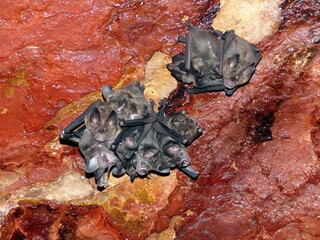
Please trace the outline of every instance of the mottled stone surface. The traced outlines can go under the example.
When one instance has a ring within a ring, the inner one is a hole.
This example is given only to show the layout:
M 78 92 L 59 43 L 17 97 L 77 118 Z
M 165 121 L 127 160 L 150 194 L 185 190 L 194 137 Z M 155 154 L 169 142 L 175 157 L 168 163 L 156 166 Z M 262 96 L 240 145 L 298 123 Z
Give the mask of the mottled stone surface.
M 66 206 L 57 204 L 52 202 L 40 202 L 38 203 L 23 203 L 18 207 L 12 210 L 9 215 L 5 218 L 2 230 L 0 235 L 2 239 L 71 239 L 88 239 L 111 240 L 122 239 L 120 233 L 113 229 L 107 221 L 106 215 L 101 206 L 80 206 L 70 205 Z
M 276 26 L 271 32 L 265 33 L 262 27 L 256 27 L 246 33 L 248 41 L 253 36 L 261 36 L 257 41 L 263 57 L 251 81 L 229 98 L 222 93 L 206 93 L 189 96 L 181 84 L 170 95 L 168 113 L 185 109 L 199 120 L 204 134 L 187 149 L 193 165 L 201 174 L 196 182 L 175 169 L 167 178 L 151 175 L 150 179 L 137 179 L 132 184 L 127 176 L 110 179 L 108 188 L 102 192 L 96 191 L 93 178 L 84 178 L 84 161 L 76 148 L 59 144 L 58 133 L 92 102 L 101 97 L 100 88 L 104 82 L 117 88 L 136 80 L 141 80 L 149 69 L 155 72 L 146 84 L 157 86 L 153 81 L 163 81 L 164 86 L 169 76 L 163 67 L 168 58 L 161 53 L 156 64 L 145 70 L 147 61 L 158 51 L 171 56 L 183 50 L 183 44 L 175 42 L 179 33 L 184 34 L 186 29 L 181 20 L 187 18 L 196 26 L 204 27 L 216 13 L 220 22 L 234 15 L 235 8 L 226 8 L 228 1 L 223 1 L 221 12 L 217 13 L 218 5 L 216 1 L 164 1 L 154 2 L 84 1 L 76 4 L 66 1 L 3 1 L 0 10 L 0 36 L 4 44 L 0 46 L 0 132 L 2 139 L 0 146 L 0 195 L 1 239 L 128 239 L 319 239 L 320 193 L 320 101 L 320 45 L 320 5 L 318 1 L 286 1 L 281 6 L 281 21 L 278 26 L 271 18 L 264 20 L 266 26 Z M 244 23 L 248 13 L 260 14 L 244 8 L 238 15 Z M 269 14 L 279 14 L 279 1 L 272 1 L 274 8 Z M 153 98 L 161 98 L 159 92 L 152 90 Z M 250 1 L 250 4 L 267 2 L 265 1 Z M 237 23 L 229 28 L 239 27 Z M 247 6 L 249 1 L 241 1 Z
M 119 231 L 125 236 L 130 239 L 144 239 L 151 234 L 157 219 L 159 211 L 168 205 L 168 199 L 177 185 L 177 180 L 175 172 L 172 172 L 168 177 L 162 177 L 151 174 L 149 179 L 136 179 L 132 184 L 129 180 L 130 177 L 126 176 L 126 182 L 123 183 L 111 188 L 104 193 L 96 194 L 92 201 L 103 206 L 108 216 L 108 220 L 113 227 Z
M 145 78 L 140 82 L 145 86 L 145 90 L 144 94 L 147 100 L 153 99 L 156 104 L 155 108 L 156 110 L 161 99 L 167 98 L 171 91 L 177 87 L 177 83 L 176 79 L 172 76 L 169 71 L 167 71 L 166 65 L 172 62 L 170 56 L 165 54 L 161 52 L 156 52 L 148 62 L 146 66 L 146 71 Z

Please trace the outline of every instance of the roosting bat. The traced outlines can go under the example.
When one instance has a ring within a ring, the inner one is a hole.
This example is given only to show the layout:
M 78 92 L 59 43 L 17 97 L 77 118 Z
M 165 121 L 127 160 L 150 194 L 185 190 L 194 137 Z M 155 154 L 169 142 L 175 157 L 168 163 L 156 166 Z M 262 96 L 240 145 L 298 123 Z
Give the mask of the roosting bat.
M 188 31 L 187 37 L 179 37 L 177 40 L 186 44 L 185 50 L 185 54 L 180 53 L 173 57 L 172 62 L 166 66 L 177 80 L 188 84 L 193 82 L 193 88 L 186 89 L 188 93 L 198 93 L 210 91 L 225 91 L 226 96 L 230 96 L 235 92 L 237 88 L 243 85 L 249 81 L 261 56 L 258 49 L 245 40 L 235 35 L 233 30 L 222 33 L 211 28 L 209 31 L 198 29 L 187 23 Z
M 116 127 L 117 121 L 115 112 L 112 110 L 108 117 L 107 112 L 101 112 L 101 110 L 95 107 L 85 118 L 85 124 L 86 128 L 79 142 L 79 148 L 85 159 L 86 163 L 86 172 L 94 174 L 98 187 L 104 187 L 107 185 L 104 178 L 106 170 L 108 174 L 109 174 L 113 166 L 115 166 L 119 160 L 117 156 L 109 149 L 108 145 L 110 145 L 109 141 L 113 138 L 116 131 Z
M 152 111 L 150 104 L 146 100 L 144 96 L 144 86 L 140 85 L 140 82 L 136 82 L 122 89 L 117 91 L 113 91 L 109 85 L 103 85 L 102 92 L 104 97 L 106 101 L 106 108 L 113 109 L 116 111 L 119 120 L 126 120 L 139 119 L 149 115 Z
M 235 34 L 234 30 L 224 32 L 225 45 L 224 43 L 223 68 L 224 84 L 230 95 L 235 91 L 237 87 L 243 85 L 249 81 L 254 71 L 256 66 L 261 58 L 261 54 L 259 53 L 259 49 L 255 47 L 251 44 L 245 40 L 239 37 Z
M 146 177 L 149 173 L 154 172 L 158 174 L 168 174 L 170 171 L 169 165 L 167 164 L 166 160 L 163 155 L 162 150 L 159 146 L 159 144 L 156 138 L 157 132 L 151 129 L 143 140 L 139 146 L 138 150 L 134 154 L 130 164 L 130 168 L 127 168 L 127 172 L 130 177 L 131 181 L 133 181 L 135 177 L 139 176 L 140 177 Z
M 190 159 L 187 153 L 184 145 L 180 143 L 175 141 L 169 136 L 160 135 L 158 136 L 161 148 L 169 164 L 170 168 L 178 168 L 190 177 L 196 179 L 199 174 L 190 164 Z M 198 124 L 198 120 L 190 116 L 184 111 L 163 118 L 163 122 L 171 129 L 187 139 L 188 141 L 186 145 L 190 144 L 197 138 L 202 134 L 202 130 Z

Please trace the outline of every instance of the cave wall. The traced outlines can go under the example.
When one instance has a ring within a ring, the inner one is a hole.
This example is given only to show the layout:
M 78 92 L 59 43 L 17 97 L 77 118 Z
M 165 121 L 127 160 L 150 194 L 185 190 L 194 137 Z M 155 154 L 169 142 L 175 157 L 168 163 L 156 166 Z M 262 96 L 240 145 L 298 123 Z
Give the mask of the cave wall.
M 320 95 L 320 57 L 319 53 L 320 35 L 320 6 L 319 1 L 185 1 L 98 1 L 89 0 L 78 3 L 71 1 L 2 1 L 0 11 L 0 133 L 2 137 L 0 144 L 0 193 L 1 239 L 195 239 L 315 239 L 320 237 L 319 223 L 320 207 L 319 197 Z M 94 179 L 85 177 L 83 160 L 77 148 L 60 144 L 59 132 L 91 103 L 101 97 L 101 86 L 106 83 L 118 88 L 137 80 L 145 84 L 148 96 L 157 100 L 167 95 L 170 102 L 167 114 L 185 109 L 199 120 L 204 134 L 187 148 L 192 164 L 201 173 L 198 180 L 191 180 L 176 169 L 166 178 L 151 174 L 150 179 L 136 179 L 132 184 L 128 176 L 110 178 L 108 189 L 97 191 Z M 232 97 L 227 97 L 221 92 L 188 95 L 181 83 L 177 84 L 165 68 L 171 57 L 183 50 L 183 45 L 177 42 L 177 35 L 186 33 L 185 19 L 204 29 L 211 25 L 220 30 L 235 29 L 238 35 L 254 43 L 260 50 L 263 57 L 249 83 L 238 89 Z

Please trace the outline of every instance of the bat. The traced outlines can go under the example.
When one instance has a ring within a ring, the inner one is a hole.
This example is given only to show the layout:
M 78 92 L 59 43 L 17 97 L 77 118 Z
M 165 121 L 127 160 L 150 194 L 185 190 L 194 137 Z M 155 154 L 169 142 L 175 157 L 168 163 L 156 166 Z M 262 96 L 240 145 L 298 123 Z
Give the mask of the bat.
M 250 79 L 261 57 L 258 49 L 245 40 L 235 35 L 234 30 L 228 31 L 223 34 L 219 31 L 210 28 L 208 31 L 199 29 L 194 27 L 189 23 L 187 23 L 188 31 L 187 37 L 179 36 L 178 41 L 185 43 L 185 54 L 179 53 L 172 58 L 172 63 L 168 64 L 167 68 L 176 79 L 187 84 L 193 83 L 193 88 L 188 88 L 187 92 L 192 94 L 213 91 L 224 91 L 227 96 L 231 96 L 239 87 L 247 83 Z
M 257 65 L 261 58 L 261 54 L 259 53 L 259 49 L 255 47 L 251 44 L 245 40 L 241 38 L 235 34 L 234 30 L 225 32 L 223 36 L 225 40 L 224 51 L 223 71 L 224 81 L 224 85 L 228 94 L 232 94 L 236 88 L 243 85 L 249 81 L 251 77 L 255 70 L 256 65 Z
M 85 118 L 85 124 L 86 128 L 79 142 L 79 148 L 85 159 L 86 163 L 86 173 L 94 173 L 98 188 L 99 187 L 104 187 L 108 184 L 105 181 L 105 171 L 109 174 L 113 166 L 115 166 L 119 160 L 117 156 L 109 149 L 108 144 L 109 139 L 112 138 L 116 128 L 116 115 L 114 111 L 111 112 L 108 117 L 106 113 L 95 107 Z

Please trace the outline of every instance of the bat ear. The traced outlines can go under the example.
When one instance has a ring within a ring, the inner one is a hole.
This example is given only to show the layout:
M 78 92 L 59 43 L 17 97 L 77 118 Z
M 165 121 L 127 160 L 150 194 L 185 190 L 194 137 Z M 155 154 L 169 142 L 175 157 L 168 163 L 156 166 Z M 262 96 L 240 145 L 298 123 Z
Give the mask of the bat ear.
M 229 49 L 232 42 L 235 38 L 235 34 L 234 30 L 229 30 L 231 31 L 228 31 L 223 34 L 223 38 L 225 39 L 224 51 L 227 51 Z
M 100 122 L 101 118 L 98 108 L 94 108 L 90 113 L 89 117 L 90 118 L 85 120 L 89 121 L 89 125 L 93 127 L 94 128 L 96 128 L 97 127 L 99 122 Z
M 257 63 L 258 63 L 262 57 L 260 53 L 260 50 L 258 48 L 251 44 L 252 52 L 253 50 L 256 60 L 255 58 L 256 62 Z
M 115 111 L 113 110 L 108 117 L 107 121 L 106 123 L 108 127 L 113 128 L 111 127 L 116 127 L 117 123 L 117 115 Z
M 233 55 L 226 60 L 226 64 L 228 69 L 233 70 L 235 70 L 237 68 L 239 61 L 239 56 L 240 58 L 239 54 L 235 54 Z
M 193 167 L 189 165 L 188 167 L 184 167 L 180 168 L 180 170 L 193 179 L 197 179 L 199 176 L 199 172 L 192 168 Z
M 107 97 L 115 93 L 113 92 L 115 91 L 113 91 L 111 86 L 106 84 L 104 86 L 103 84 L 102 90 L 102 94 L 105 100 L 106 98 L 107 100 Z
M 255 70 L 255 65 L 253 62 L 251 65 L 244 69 L 240 78 L 240 84 L 242 84 L 248 82 L 251 76 Z
M 167 144 L 166 146 L 164 146 L 163 150 L 165 154 L 166 155 L 170 156 L 174 155 L 179 151 L 179 147 L 178 145 L 173 143 L 171 143 Z
M 85 170 L 87 173 L 91 173 L 96 171 L 99 167 L 98 162 L 96 157 L 94 157 L 90 159 L 86 164 Z

